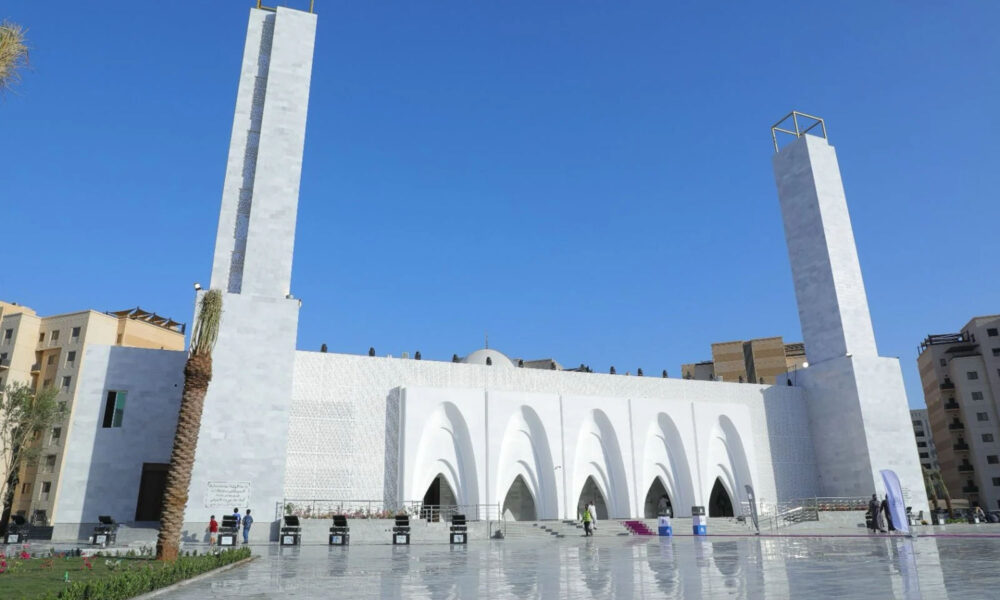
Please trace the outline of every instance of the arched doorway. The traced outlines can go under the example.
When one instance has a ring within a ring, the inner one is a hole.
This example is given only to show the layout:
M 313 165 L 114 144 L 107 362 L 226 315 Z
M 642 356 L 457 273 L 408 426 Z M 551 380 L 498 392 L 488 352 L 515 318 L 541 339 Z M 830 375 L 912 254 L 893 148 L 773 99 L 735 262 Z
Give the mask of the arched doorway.
M 536 509 L 534 499 L 522 475 L 518 475 L 512 483 L 503 502 L 502 512 L 505 516 L 509 514 L 515 521 L 531 521 L 536 520 Z
M 671 499 L 660 478 L 655 477 L 646 495 L 644 507 L 644 517 L 650 519 L 658 517 L 658 508 L 660 499 L 666 495 L 668 516 L 673 516 L 673 509 Z
M 439 474 L 431 483 L 426 492 L 423 499 L 423 504 L 421 508 L 421 518 L 431 521 L 436 521 L 440 520 L 442 512 L 446 515 L 453 511 L 457 503 L 455 494 L 451 486 L 445 477 Z
M 732 501 L 721 480 L 717 478 L 710 495 L 709 504 L 709 517 L 733 517 L 734 513 Z
M 584 507 L 592 502 L 594 503 L 598 520 L 604 520 L 608 519 L 608 511 L 605 498 L 592 476 L 588 476 L 582 489 L 577 505 L 577 510 L 581 512 Z

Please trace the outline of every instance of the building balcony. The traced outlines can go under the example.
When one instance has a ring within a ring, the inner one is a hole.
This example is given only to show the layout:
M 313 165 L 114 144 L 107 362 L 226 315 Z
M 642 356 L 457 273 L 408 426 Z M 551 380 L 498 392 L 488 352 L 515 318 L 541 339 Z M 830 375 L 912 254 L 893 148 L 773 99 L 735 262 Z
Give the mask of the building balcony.
M 974 485 L 970 486 L 965 486 L 961 488 L 962 493 L 971 494 L 979 493 L 978 492 L 978 487 Z
M 940 384 L 939 388 L 942 390 L 951 390 L 955 389 L 955 387 L 954 383 L 948 380 L 946 380 L 946 381 Z
M 971 472 L 974 470 L 974 466 L 971 464 L 962 464 L 957 467 L 957 471 L 965 473 Z
M 970 448 L 968 444 L 963 442 L 958 443 L 954 443 L 952 447 L 954 451 L 961 451 L 968 452 Z
M 31 366 L 30 371 L 32 373 L 39 373 L 41 369 L 41 363 L 35 363 Z
M 964 430 L 964 424 L 960 422 L 953 422 L 948 425 L 949 430 Z
M 957 402 L 952 399 L 943 404 L 944 410 L 959 410 L 960 406 Z
M 0 359 L 0 369 L 5 369 L 9 368 L 11 359 L 9 358 L 2 358 L 4 359 Z

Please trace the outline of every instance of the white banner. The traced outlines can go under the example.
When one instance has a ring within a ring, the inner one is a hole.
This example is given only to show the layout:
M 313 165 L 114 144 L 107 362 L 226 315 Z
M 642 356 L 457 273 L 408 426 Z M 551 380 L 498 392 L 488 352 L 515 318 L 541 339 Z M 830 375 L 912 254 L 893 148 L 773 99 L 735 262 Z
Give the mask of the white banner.
M 250 505 L 250 482 L 208 482 L 206 486 L 205 498 L 204 502 L 205 508 L 216 508 L 223 507 L 227 510 L 234 507 L 243 509 Z
M 904 499 L 899 480 L 894 471 L 890 470 L 881 470 L 880 473 L 885 484 L 888 497 L 888 505 L 892 520 L 893 527 L 898 531 L 905 533 L 909 533 L 909 528 L 905 510 Z

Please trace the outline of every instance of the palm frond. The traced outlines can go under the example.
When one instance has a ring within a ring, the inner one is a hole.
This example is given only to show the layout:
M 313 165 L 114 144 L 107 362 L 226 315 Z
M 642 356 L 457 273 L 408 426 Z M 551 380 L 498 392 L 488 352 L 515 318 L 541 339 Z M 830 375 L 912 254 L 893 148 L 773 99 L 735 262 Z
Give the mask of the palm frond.
M 192 336 L 190 349 L 192 355 L 210 354 L 215 344 L 218 334 L 222 308 L 222 296 L 221 291 L 214 289 L 209 291 L 202 297 L 197 321 Z
M 25 39 L 25 28 L 8 20 L 4 20 L 0 25 L 0 93 L 8 91 L 20 80 L 20 72 L 28 63 L 28 49 Z

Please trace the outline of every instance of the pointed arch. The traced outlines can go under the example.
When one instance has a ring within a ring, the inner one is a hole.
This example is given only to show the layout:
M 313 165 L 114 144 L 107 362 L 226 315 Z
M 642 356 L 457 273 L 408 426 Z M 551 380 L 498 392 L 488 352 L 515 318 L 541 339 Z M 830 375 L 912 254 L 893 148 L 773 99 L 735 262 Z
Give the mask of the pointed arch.
M 709 497 L 708 508 L 709 517 L 730 517 L 735 516 L 733 498 L 730 491 L 726 489 L 726 485 L 721 478 L 716 478 L 711 492 Z
M 417 448 L 412 478 L 409 488 L 415 494 L 424 493 L 439 476 L 453 491 L 457 505 L 479 505 L 478 479 L 474 452 L 468 426 L 460 410 L 452 402 L 443 402 L 437 406 L 423 428 Z M 405 500 L 422 500 L 418 497 Z
M 710 498 L 718 482 L 726 492 L 736 514 L 743 514 L 742 506 L 747 500 L 745 486 L 754 484 L 749 464 L 740 433 L 730 419 L 724 415 L 720 415 L 712 430 L 709 444 L 706 485 L 712 486 L 703 490 L 704 498 Z
M 656 478 L 660 479 L 671 501 L 675 516 L 688 516 L 692 505 L 697 504 L 691 470 L 684 444 L 677 426 L 669 415 L 660 411 L 647 430 L 642 462 L 642 481 L 651 482 Z
M 519 477 L 532 496 L 537 519 L 553 519 L 558 517 L 558 492 L 552 456 L 545 427 L 535 410 L 527 406 L 521 406 L 508 421 L 497 458 L 497 476 L 494 496 L 498 504 L 504 503 L 511 487 Z
M 606 502 L 609 518 L 629 517 L 630 513 L 629 493 L 623 458 L 615 430 L 606 414 L 599 408 L 590 411 L 578 434 L 573 479 L 573 492 L 571 498 L 582 498 L 584 487 L 588 480 L 592 480 L 595 488 Z
M 652 482 L 648 489 L 645 497 L 643 514 L 644 518 L 650 519 L 659 517 L 659 504 L 662 497 L 667 496 L 668 516 L 673 516 L 673 501 L 661 477 L 657 476 Z
M 505 517 L 509 514 L 515 521 L 532 521 L 537 520 L 537 514 L 535 498 L 522 475 L 517 475 L 503 500 L 501 512 Z

